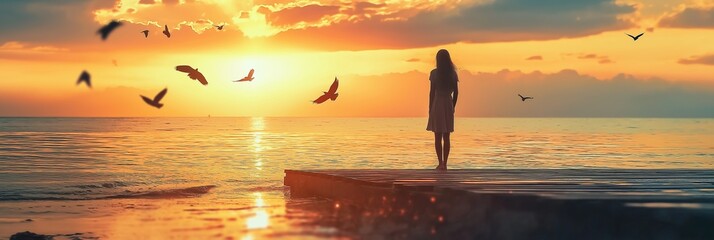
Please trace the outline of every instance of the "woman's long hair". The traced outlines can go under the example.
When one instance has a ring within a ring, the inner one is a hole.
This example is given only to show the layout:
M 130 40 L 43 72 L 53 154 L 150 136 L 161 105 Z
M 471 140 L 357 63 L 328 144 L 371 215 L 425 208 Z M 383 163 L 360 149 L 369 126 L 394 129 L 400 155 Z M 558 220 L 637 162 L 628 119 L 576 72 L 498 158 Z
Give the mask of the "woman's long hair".
M 446 87 L 453 90 L 456 86 L 458 79 L 457 72 L 456 74 L 455 67 L 450 56 L 449 52 L 445 49 L 441 49 L 437 52 L 436 59 L 436 67 L 437 73 L 439 77 L 441 86 Z

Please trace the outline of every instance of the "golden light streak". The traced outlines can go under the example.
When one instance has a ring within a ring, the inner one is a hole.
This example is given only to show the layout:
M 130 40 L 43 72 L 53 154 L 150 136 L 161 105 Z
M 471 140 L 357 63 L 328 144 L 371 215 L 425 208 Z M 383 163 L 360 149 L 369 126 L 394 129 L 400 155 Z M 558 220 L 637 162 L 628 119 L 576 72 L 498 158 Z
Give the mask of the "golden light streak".
M 264 209 L 265 205 L 261 192 L 254 193 L 254 197 L 255 195 L 254 215 L 246 219 L 246 228 L 250 230 L 261 229 L 267 228 L 270 224 L 270 217 L 267 211 Z

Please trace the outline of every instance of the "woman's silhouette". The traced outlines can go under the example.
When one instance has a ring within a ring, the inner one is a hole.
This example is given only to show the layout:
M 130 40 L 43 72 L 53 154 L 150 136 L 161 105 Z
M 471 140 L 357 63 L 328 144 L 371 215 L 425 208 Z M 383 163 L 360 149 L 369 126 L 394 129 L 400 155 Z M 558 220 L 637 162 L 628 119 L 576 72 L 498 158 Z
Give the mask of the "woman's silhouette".
M 446 170 L 448 158 L 450 150 L 450 133 L 454 131 L 454 113 L 458 95 L 458 78 L 455 67 L 447 50 L 442 49 L 437 52 L 436 59 L 436 69 L 432 70 L 429 78 L 430 82 L 429 105 L 429 117 L 426 129 L 433 132 L 435 137 L 435 148 L 439 164 L 436 168 L 438 170 Z

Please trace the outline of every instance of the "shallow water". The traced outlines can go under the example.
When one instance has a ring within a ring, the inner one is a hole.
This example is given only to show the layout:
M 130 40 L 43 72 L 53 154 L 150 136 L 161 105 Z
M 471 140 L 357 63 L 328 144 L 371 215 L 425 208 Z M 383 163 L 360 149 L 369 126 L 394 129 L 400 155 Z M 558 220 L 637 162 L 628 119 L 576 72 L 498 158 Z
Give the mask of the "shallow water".
M 0 118 L 0 237 L 30 229 L 45 230 L 49 234 L 66 234 L 72 232 L 89 232 L 101 238 L 131 238 L 115 229 L 151 229 L 155 234 L 145 238 L 159 238 L 163 236 L 230 237 L 240 238 L 265 236 L 314 237 L 339 237 L 352 238 L 360 233 L 333 226 L 329 218 L 332 201 L 316 199 L 291 199 L 282 183 L 283 169 L 376 168 L 433 168 L 436 162 L 433 151 L 433 135 L 425 130 L 426 119 L 416 118 L 66 118 Z M 603 119 L 531 118 L 527 119 L 457 118 L 449 164 L 452 168 L 714 168 L 714 119 Z M 78 219 L 72 228 L 47 229 L 51 222 L 67 220 L 67 214 Z M 88 224 L 93 219 L 102 219 L 98 225 Z M 33 218 L 33 222 L 22 222 L 26 218 Z

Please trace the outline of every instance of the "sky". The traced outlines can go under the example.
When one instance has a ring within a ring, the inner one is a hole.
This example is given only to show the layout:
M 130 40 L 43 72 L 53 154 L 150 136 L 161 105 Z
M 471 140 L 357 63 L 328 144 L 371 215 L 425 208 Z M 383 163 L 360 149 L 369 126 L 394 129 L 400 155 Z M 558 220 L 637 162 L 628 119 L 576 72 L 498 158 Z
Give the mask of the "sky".
M 425 117 L 428 109 L 428 73 L 434 68 L 436 51 L 448 49 L 459 72 L 460 93 L 455 115 L 462 117 L 714 117 L 714 31 L 714 0 L 583 0 L 577 1 L 533 0 L 404 0 L 337 1 L 333 0 L 71 0 L 3 0 L 0 7 L 0 116 L 75 116 L 79 117 L 228 116 L 373 117 Z M 327 90 L 335 77 L 340 79 L 338 100 L 315 105 L 311 102 Z M 210 84 L 204 86 L 174 69 L 178 65 L 190 65 L 204 74 Z M 156 109 L 143 102 L 139 95 L 151 96 L 168 87 L 163 109 Z M 96 30 L 114 19 L 123 24 L 102 41 Z M 74 84 L 84 69 L 91 74 L 93 88 Z M 253 82 L 231 82 L 245 76 L 250 69 L 256 69 Z M 533 96 L 533 101 L 521 102 L 517 94 Z M 161 33 L 165 24 L 171 30 L 171 39 Z M 635 42 L 625 34 L 645 34 Z M 143 36 L 142 30 L 149 30 L 148 38 Z

